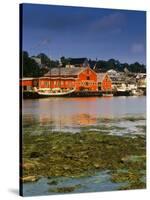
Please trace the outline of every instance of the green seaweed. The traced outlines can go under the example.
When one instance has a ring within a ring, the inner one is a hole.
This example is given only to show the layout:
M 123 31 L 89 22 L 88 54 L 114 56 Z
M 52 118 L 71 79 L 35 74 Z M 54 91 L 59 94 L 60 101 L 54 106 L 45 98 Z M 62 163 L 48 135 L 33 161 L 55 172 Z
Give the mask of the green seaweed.
M 23 163 L 22 167 L 23 171 L 23 177 L 33 176 L 38 177 L 80 177 L 89 176 L 93 174 L 97 171 L 106 170 L 110 170 L 112 175 L 112 181 L 116 182 L 121 181 L 125 182 L 128 181 L 131 183 L 130 186 L 132 188 L 137 186 L 141 184 L 141 179 L 144 175 L 140 172 L 141 170 L 145 171 L 146 165 L 146 140 L 145 136 L 135 135 L 133 138 L 128 136 L 124 137 L 112 135 L 107 135 L 102 133 L 98 133 L 94 131 L 86 131 L 74 134 L 70 133 L 60 133 L 56 132 L 45 135 L 35 135 L 25 134 L 23 140 Z M 127 173 L 120 173 L 117 171 L 118 169 L 123 170 L 127 170 Z M 120 180 L 118 179 L 120 174 Z M 55 184 L 50 182 L 49 182 L 51 184 Z M 136 172 L 134 171 L 136 168 Z

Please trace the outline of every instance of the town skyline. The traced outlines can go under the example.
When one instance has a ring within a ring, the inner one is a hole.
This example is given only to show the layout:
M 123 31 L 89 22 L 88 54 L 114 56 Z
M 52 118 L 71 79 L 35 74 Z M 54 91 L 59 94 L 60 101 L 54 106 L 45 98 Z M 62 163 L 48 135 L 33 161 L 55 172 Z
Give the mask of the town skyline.
M 112 9 L 88 8 L 61 6 L 41 5 L 23 4 L 23 50 L 28 51 L 31 56 L 36 55 L 41 52 L 45 53 L 49 57 L 54 60 L 58 60 L 61 56 L 74 58 L 79 57 L 84 57 L 95 60 L 95 59 L 108 60 L 113 58 L 122 62 L 133 63 L 138 62 L 142 64 L 146 64 L 146 13 L 142 11 L 116 10 Z

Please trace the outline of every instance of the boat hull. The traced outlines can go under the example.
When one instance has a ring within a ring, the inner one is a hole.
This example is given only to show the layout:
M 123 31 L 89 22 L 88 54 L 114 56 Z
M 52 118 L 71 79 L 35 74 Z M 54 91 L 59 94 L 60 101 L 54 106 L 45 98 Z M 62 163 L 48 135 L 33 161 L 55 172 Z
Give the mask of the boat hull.
M 130 91 L 115 91 L 114 94 L 114 96 L 130 96 Z
M 47 94 L 39 94 L 38 92 L 38 97 L 40 98 L 53 97 L 64 97 L 70 95 L 68 94 L 51 94 L 53 95 Z
M 47 97 L 59 97 L 68 96 L 68 95 L 73 93 L 75 90 L 75 89 L 72 90 L 64 92 L 63 91 L 53 92 L 45 92 L 41 91 L 43 92 L 37 91 L 37 92 L 40 98 Z

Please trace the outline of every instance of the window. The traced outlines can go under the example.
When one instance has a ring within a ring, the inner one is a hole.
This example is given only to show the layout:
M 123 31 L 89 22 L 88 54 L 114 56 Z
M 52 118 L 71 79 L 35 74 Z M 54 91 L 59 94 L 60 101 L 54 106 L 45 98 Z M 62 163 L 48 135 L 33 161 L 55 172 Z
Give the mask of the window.
M 27 91 L 28 91 L 32 90 L 32 86 L 27 86 Z
M 91 77 L 87 76 L 87 80 L 90 80 L 90 78 Z
M 27 86 L 23 86 L 23 90 L 27 90 Z
M 58 88 L 59 87 L 60 87 L 61 84 L 59 80 L 57 83 Z
M 38 87 L 38 82 L 39 81 L 35 80 L 33 82 L 33 87 Z
M 47 80 L 44 85 L 46 86 L 44 87 L 49 87 L 49 82 Z

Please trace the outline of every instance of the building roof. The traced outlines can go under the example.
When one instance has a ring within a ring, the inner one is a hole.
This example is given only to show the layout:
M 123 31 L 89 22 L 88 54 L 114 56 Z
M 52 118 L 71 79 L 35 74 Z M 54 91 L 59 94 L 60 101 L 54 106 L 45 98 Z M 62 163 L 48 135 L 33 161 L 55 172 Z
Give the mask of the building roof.
M 51 71 L 50 71 L 44 75 L 45 77 L 50 76 L 74 76 L 79 74 L 86 69 L 84 68 L 86 67 L 82 67 L 68 68 L 63 67 L 59 68 L 52 68 Z
M 32 77 L 24 77 L 20 80 L 24 81 L 29 80 L 34 80 L 36 78 Z
M 106 74 L 107 73 L 97 73 L 97 81 L 100 82 L 101 82 Z
M 86 60 L 87 62 L 87 58 L 70 58 L 70 64 L 73 65 L 78 65 L 83 64 Z
M 112 69 L 111 69 L 106 72 L 110 75 L 117 75 L 118 73 L 116 70 Z

